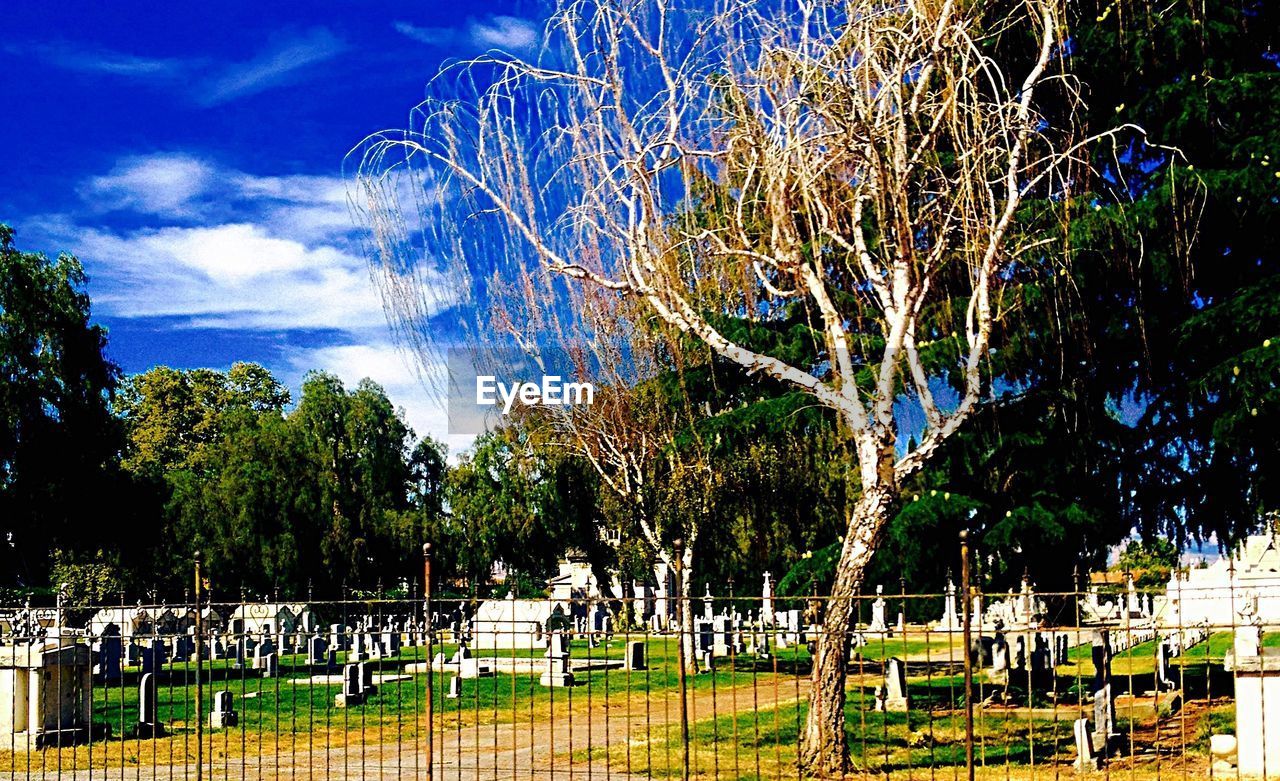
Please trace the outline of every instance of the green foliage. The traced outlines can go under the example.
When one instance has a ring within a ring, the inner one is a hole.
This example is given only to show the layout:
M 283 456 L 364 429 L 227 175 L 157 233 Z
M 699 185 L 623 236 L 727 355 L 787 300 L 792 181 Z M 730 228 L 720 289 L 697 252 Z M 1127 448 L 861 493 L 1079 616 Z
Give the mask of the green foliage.
M 336 596 L 343 591 L 412 579 L 420 574 L 420 545 L 442 511 L 444 452 L 428 439 L 411 448 L 412 434 L 380 387 L 366 379 L 349 392 L 335 376 L 315 372 L 305 379 L 298 408 L 285 415 L 289 394 L 261 365 L 235 364 L 229 371 L 156 369 L 130 379 L 121 408 L 131 436 L 126 466 L 151 479 L 166 497 L 164 540 L 153 553 L 172 572 L 182 572 L 194 549 L 203 550 L 214 591 L 230 597 L 242 591 L 300 597 L 308 593 Z
M 65 254 L 52 261 L 42 254 L 21 251 L 15 247 L 13 229 L 0 223 L 0 585 L 43 584 L 50 548 L 89 551 L 104 543 L 109 530 L 100 522 L 103 511 L 128 497 L 128 487 L 119 480 L 113 462 L 120 443 L 118 429 L 107 407 L 118 378 L 118 369 L 104 357 L 106 331 L 92 323 L 84 270 L 75 258 Z
M 52 554 L 52 565 L 50 571 L 50 581 L 61 594 L 64 606 L 77 607 L 111 604 L 122 590 L 124 584 L 116 565 L 112 563 L 112 557 L 101 549 L 86 557 L 77 557 L 63 550 L 54 550 Z
M 522 593 L 544 594 L 546 579 L 555 573 L 558 560 L 567 550 L 586 554 L 601 572 L 609 554 L 602 542 L 596 514 L 597 501 L 595 476 L 587 466 L 553 448 L 538 448 L 523 429 L 513 426 L 479 436 L 474 446 L 448 474 L 445 483 L 448 511 L 431 535 L 446 578 L 464 579 L 473 590 L 486 584 L 495 563 L 501 562 L 507 570 L 507 588 Z

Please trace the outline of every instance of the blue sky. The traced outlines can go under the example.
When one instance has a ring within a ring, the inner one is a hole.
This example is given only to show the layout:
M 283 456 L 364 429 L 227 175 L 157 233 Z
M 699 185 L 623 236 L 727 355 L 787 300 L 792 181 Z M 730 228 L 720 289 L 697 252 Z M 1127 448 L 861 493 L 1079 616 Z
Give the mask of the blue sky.
M 419 383 L 411 360 L 393 344 L 347 208 L 342 156 L 370 132 L 404 126 L 430 77 L 447 58 L 471 56 L 493 48 L 523 55 L 536 45 L 545 8 L 530 3 L 167 3 L 14 3 L 6 7 L 0 61 L 5 121 L 0 123 L 0 220 L 15 225 L 20 248 L 78 254 L 88 272 L 96 319 L 110 329 L 110 356 L 129 374 L 157 365 L 225 368 L 238 359 L 262 362 L 296 390 L 305 370 L 329 369 L 351 384 L 366 375 L 382 383 L 418 433 L 445 438 L 444 413 Z

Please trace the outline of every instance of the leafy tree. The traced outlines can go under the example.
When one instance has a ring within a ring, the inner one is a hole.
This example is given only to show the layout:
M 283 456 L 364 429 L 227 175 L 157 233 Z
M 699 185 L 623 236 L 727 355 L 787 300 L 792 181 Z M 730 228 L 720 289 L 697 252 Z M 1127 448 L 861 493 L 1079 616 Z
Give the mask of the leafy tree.
M 225 373 L 210 369 L 181 370 L 162 366 L 126 378 L 115 404 L 116 414 L 124 421 L 130 443 L 122 465 L 139 474 L 157 476 L 176 469 L 200 470 L 205 448 L 220 439 L 227 414 L 236 410 L 280 414 L 289 403 L 289 393 L 263 366 L 238 361 Z
M 44 254 L 20 251 L 14 244 L 14 230 L 0 223 L 0 583 L 38 585 L 44 583 L 50 550 L 56 547 L 69 551 L 91 551 L 106 543 L 112 525 L 103 523 L 103 511 L 126 497 L 114 468 L 114 457 L 120 445 L 119 432 L 108 410 L 118 379 L 118 370 L 105 356 L 106 332 L 92 321 L 84 271 L 75 257 L 63 254 L 52 262 Z
M 1275 443 L 1280 427 L 1276 391 L 1280 370 L 1280 247 L 1274 227 L 1280 217 L 1277 170 L 1280 165 L 1280 76 L 1275 53 L 1280 42 L 1280 7 L 1263 1 L 1153 3 L 1128 1 L 1081 3 L 1071 65 L 1088 87 L 1089 123 L 1095 127 L 1121 119 L 1143 125 L 1151 142 L 1120 150 L 1099 149 L 1102 175 L 1092 180 L 1096 208 L 1074 226 L 1074 285 L 1080 292 L 1068 320 L 1072 332 L 1071 371 L 1095 410 L 1108 403 L 1130 429 L 1115 439 L 1122 455 L 1119 484 L 1124 522 L 1151 539 L 1162 534 L 1178 541 L 1211 536 L 1226 544 L 1249 532 L 1261 514 L 1280 503 Z

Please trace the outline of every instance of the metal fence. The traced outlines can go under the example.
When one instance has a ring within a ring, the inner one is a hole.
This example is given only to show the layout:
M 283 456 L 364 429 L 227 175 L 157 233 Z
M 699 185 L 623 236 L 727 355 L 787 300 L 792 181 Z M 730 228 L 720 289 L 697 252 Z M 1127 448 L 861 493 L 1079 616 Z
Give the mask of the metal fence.
M 828 603 L 825 598 L 711 595 L 650 594 L 610 598 L 356 600 L 291 604 L 195 600 L 187 605 L 125 605 L 46 611 L 17 606 L 0 612 L 0 776 L 21 778 L 132 779 L 294 778 L 305 779 L 804 778 L 797 749 L 807 707 L 814 647 Z M 856 597 L 856 629 L 849 634 L 846 719 L 851 778 L 1051 778 L 1083 772 L 1130 778 L 1240 777 L 1256 770 L 1280 776 L 1280 712 L 1266 724 L 1280 698 L 1280 661 L 1263 629 L 1280 621 L 1280 592 L 1248 584 L 1233 570 L 1225 587 L 1192 575 L 1149 590 L 1127 584 L 1039 594 L 1030 583 L 1004 594 L 984 594 L 963 583 L 936 594 L 870 593 Z

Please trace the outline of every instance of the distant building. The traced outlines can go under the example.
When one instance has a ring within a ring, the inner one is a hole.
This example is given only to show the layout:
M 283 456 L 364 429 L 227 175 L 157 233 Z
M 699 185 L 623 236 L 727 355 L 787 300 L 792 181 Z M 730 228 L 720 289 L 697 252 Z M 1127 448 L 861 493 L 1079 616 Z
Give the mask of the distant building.
M 1157 608 L 1158 620 L 1164 626 L 1191 626 L 1202 623 L 1229 627 L 1238 623 L 1238 616 L 1249 613 L 1263 625 L 1280 629 L 1280 535 L 1273 529 L 1267 533 L 1250 536 L 1232 555 L 1218 559 L 1207 567 L 1173 573 L 1167 585 L 1163 604 Z

